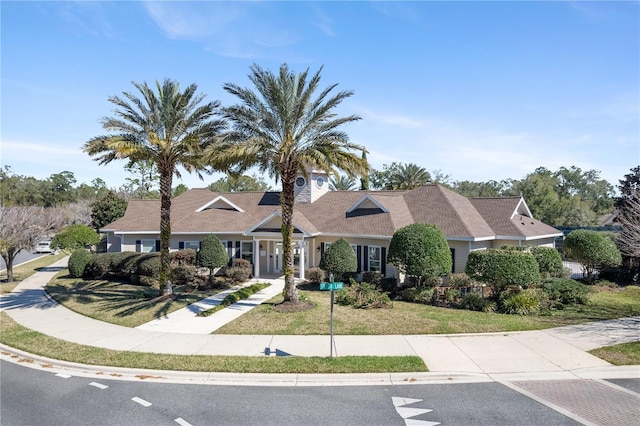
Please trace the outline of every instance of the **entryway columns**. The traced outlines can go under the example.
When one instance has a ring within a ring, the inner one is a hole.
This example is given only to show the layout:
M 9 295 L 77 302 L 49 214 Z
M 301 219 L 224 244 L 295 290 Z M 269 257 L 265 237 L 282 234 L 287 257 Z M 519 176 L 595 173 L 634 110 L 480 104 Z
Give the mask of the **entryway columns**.
M 254 240 L 253 243 L 254 244 L 253 249 L 253 276 L 255 277 L 259 277 L 260 275 L 260 259 L 259 244 L 259 240 Z
M 300 249 L 299 264 L 299 277 L 301 281 L 305 281 L 305 246 L 306 244 L 304 240 L 303 241 L 299 241 L 298 244 Z

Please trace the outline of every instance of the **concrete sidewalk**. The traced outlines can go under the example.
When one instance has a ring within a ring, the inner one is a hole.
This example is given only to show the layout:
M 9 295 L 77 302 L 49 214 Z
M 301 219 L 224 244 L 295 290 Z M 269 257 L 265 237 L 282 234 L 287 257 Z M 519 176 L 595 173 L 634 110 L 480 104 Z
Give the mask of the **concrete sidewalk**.
M 334 356 L 359 355 L 417 355 L 423 359 L 431 372 L 437 374 L 481 376 L 499 380 L 504 377 L 582 377 L 592 374 L 605 374 L 611 377 L 640 378 L 640 366 L 617 368 L 585 351 L 600 346 L 640 340 L 640 316 L 616 320 L 537 331 L 453 335 L 334 336 Z M 269 335 L 220 335 L 185 333 L 185 329 L 191 329 L 192 314 L 181 327 L 181 315 L 168 316 L 163 327 L 147 325 L 136 328 L 129 328 L 102 322 L 74 313 L 48 298 L 43 287 L 58 271 L 66 266 L 65 259 L 25 280 L 11 293 L 0 297 L 0 308 L 23 326 L 51 336 L 75 343 L 117 350 L 192 355 L 237 355 L 260 356 L 270 355 L 329 356 L 330 340 L 329 335 L 293 336 Z M 170 329 L 184 331 L 179 334 Z

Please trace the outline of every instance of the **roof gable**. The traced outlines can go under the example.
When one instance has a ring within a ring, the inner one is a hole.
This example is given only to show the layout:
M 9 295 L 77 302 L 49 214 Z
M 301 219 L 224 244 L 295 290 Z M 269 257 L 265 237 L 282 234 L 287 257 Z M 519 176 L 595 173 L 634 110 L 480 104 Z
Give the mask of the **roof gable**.
M 367 194 L 359 200 L 352 206 L 348 209 L 346 213 L 349 214 L 353 213 L 358 210 L 362 210 L 366 211 L 384 213 L 388 213 L 389 210 L 383 206 L 380 202 L 373 197 L 372 194 Z
M 234 210 L 240 212 L 244 212 L 244 210 L 233 203 L 223 196 L 221 195 L 195 210 L 196 213 L 198 213 L 208 209 L 230 210 Z

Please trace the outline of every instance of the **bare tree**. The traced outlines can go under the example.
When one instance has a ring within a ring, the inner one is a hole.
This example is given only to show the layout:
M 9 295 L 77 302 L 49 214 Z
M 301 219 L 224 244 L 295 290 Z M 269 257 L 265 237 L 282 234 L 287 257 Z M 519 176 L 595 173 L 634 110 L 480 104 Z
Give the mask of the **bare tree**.
M 7 269 L 7 277 L 9 282 L 13 281 L 13 263 L 16 256 L 21 250 L 29 250 L 33 248 L 38 241 L 45 237 L 48 233 L 55 232 L 61 225 L 65 217 L 59 209 L 48 208 L 48 209 L 37 207 L 13 206 L 11 207 L 0 207 L 0 256 L 4 259 Z
M 624 199 L 620 204 L 618 208 L 618 220 L 621 225 L 622 230 L 617 239 L 617 244 L 622 254 L 631 257 L 640 257 L 640 192 L 637 191 Z

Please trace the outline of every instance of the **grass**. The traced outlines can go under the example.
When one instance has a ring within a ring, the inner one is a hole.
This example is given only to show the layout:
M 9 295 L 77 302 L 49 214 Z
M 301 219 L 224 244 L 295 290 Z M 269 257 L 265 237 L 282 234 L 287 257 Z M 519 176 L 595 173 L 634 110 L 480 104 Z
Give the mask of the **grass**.
M 59 303 L 76 312 L 91 318 L 119 325 L 130 327 L 135 327 L 177 310 L 211 295 L 215 294 L 221 290 L 195 291 L 187 292 L 183 286 L 174 286 L 174 297 L 160 296 L 158 290 L 148 287 L 138 286 L 115 281 L 101 280 L 86 280 L 70 277 L 67 270 L 60 272 L 46 287 L 47 292 Z
M 555 310 L 546 315 L 523 316 L 452 309 L 395 301 L 392 309 L 354 309 L 349 306 L 334 305 L 334 333 L 340 335 L 425 334 L 445 334 L 514 331 L 534 330 L 593 321 L 640 315 L 640 287 L 630 286 L 620 290 L 594 293 L 590 295 L 590 304 L 571 306 L 561 310 Z M 282 313 L 273 309 L 273 305 L 282 301 L 282 297 L 278 296 L 246 313 L 239 318 L 214 332 L 220 334 L 258 334 L 301 335 L 327 334 L 329 329 L 330 292 L 312 291 L 300 292 L 316 306 L 312 309 L 295 313 Z
M 228 306 L 233 304 L 241 300 L 249 298 L 252 295 L 270 286 L 272 284 L 264 283 L 256 283 L 241 289 L 228 295 L 222 300 L 220 304 L 212 308 L 198 313 L 197 316 L 206 317 L 211 315 L 223 309 Z
M 2 273 L 2 277 L 0 279 L 0 294 L 10 293 L 19 283 L 21 281 L 31 276 L 40 268 L 45 267 L 69 255 L 61 251 L 59 254 L 53 255 L 46 255 L 36 258 L 36 259 L 18 266 L 14 266 L 13 270 L 14 280 L 13 282 L 8 282 L 6 271 Z
M 589 351 L 593 355 L 602 359 L 614 365 L 640 365 L 640 341 L 636 342 L 632 342 L 606 347 L 599 348 Z
M 253 357 L 231 356 L 173 355 L 119 351 L 80 345 L 51 337 L 26 328 L 18 324 L 4 312 L 0 312 L 0 342 L 7 345 L 30 353 L 65 361 L 95 365 L 131 368 L 183 371 L 252 373 L 366 373 L 399 372 L 423 372 L 428 371 L 422 359 L 416 356 L 388 357 L 363 356 L 326 358 L 320 357 Z

